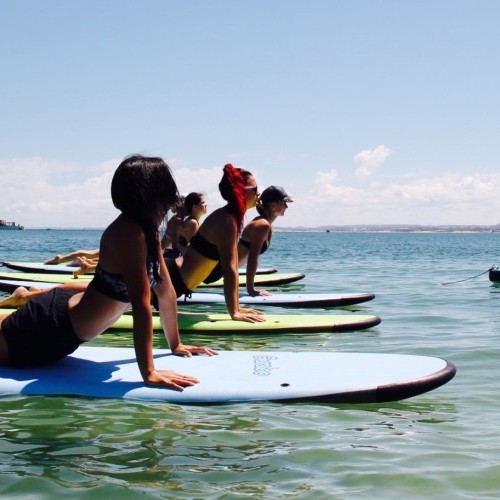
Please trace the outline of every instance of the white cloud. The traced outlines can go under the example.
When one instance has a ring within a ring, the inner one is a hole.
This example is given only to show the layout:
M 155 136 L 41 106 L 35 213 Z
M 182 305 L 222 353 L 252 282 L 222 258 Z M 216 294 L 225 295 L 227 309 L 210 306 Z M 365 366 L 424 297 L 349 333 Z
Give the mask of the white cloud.
M 354 157 L 354 162 L 359 165 L 355 172 L 358 177 L 365 178 L 370 177 L 381 166 L 391 153 L 391 150 L 384 145 L 378 145 L 375 149 L 369 150 L 364 150 L 358 153 Z
M 292 225 L 317 226 L 326 225 L 367 224 L 497 224 L 500 220 L 500 198 L 497 194 L 497 187 L 500 182 L 500 175 L 476 173 L 472 174 L 446 173 L 432 177 L 422 178 L 405 183 L 393 183 L 376 189 L 372 187 L 360 188 L 336 183 L 338 177 L 335 171 L 317 173 L 313 190 L 301 196 L 296 196 L 296 201 L 290 208 L 285 218 L 279 220 L 281 226 Z
M 112 174 L 118 163 L 114 161 L 106 162 L 89 167 L 38 158 L 18 158 L 6 161 L 0 161 L 0 184 L 3 188 L 0 203 L 0 212 L 3 218 L 8 218 L 29 227 L 102 227 L 111 221 L 118 213 L 111 203 L 109 191 Z M 80 182 L 76 181 L 68 182 L 68 179 L 80 179 Z
M 332 170 L 311 175 L 311 180 L 294 187 L 295 202 L 291 203 L 285 216 L 275 221 L 278 226 L 310 226 L 356 224 L 495 224 L 500 222 L 500 198 L 497 194 L 500 174 L 466 173 L 450 172 L 430 177 L 413 178 L 390 183 L 360 187 L 340 182 L 338 171 Z M 89 166 L 33 158 L 0 161 L 0 218 L 15 221 L 29 227 L 104 227 L 118 214 L 110 199 L 110 182 L 119 160 L 112 160 Z M 172 170 L 181 194 L 199 190 L 207 196 L 209 211 L 213 211 L 224 203 L 218 191 L 218 184 L 222 174 L 222 167 L 195 169 L 184 167 Z M 256 173 L 260 185 L 265 185 Z M 247 219 L 255 214 L 250 212 Z

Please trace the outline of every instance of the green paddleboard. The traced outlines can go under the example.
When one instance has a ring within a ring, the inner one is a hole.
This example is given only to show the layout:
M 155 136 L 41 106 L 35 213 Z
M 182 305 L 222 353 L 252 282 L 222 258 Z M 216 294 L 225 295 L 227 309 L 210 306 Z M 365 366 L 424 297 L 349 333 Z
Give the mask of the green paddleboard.
M 371 315 L 347 314 L 307 314 L 303 315 L 291 314 L 265 314 L 265 322 L 251 323 L 231 320 L 230 315 L 221 313 L 189 312 L 178 311 L 178 318 L 179 329 L 181 333 L 220 334 L 264 334 L 327 332 L 343 332 L 360 330 L 372 327 L 380 323 L 381 319 L 377 316 Z M 133 324 L 133 318 L 131 314 L 127 313 L 121 316 L 109 330 L 132 330 Z M 155 331 L 162 331 L 159 315 L 154 314 L 153 319 L 153 327 Z M 9 314 L 14 309 L 2 309 L 2 314 Z

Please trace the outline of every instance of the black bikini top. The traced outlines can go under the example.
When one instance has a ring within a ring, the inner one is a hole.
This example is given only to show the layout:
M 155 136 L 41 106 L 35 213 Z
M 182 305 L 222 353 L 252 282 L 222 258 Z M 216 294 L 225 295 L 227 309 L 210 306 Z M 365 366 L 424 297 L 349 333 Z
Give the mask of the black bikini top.
M 272 236 L 272 231 L 270 231 L 268 238 L 263 244 L 260 251 L 260 255 L 267 251 L 270 245 Z M 250 242 L 241 238 L 239 241 L 243 246 L 249 250 L 250 250 Z M 264 217 L 263 216 L 259 216 L 254 219 L 255 220 L 263 219 Z
M 260 254 L 262 254 L 268 250 L 269 245 L 268 241 L 265 241 L 262 246 L 260 252 Z M 249 250 L 250 250 L 250 242 L 246 240 L 240 239 L 239 242 L 240 243 L 246 248 Z
M 127 286 L 120 273 L 111 273 L 104 270 L 98 262 L 95 270 L 95 274 L 90 284 L 98 291 L 107 297 L 118 301 L 126 303 L 130 302 Z M 157 280 L 154 278 L 152 270 L 152 265 L 148 265 L 148 276 L 151 289 L 157 284 Z
M 219 261 L 219 256 L 217 246 L 207 240 L 202 236 L 201 236 L 199 230 L 193 237 L 190 242 L 190 246 L 203 256 L 207 258 L 215 261 Z

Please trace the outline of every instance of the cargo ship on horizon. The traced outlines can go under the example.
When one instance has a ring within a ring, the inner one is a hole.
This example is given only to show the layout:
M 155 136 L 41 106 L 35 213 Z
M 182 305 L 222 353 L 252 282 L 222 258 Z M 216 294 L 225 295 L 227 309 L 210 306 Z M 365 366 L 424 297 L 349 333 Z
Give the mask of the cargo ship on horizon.
M 0 219 L 0 230 L 23 230 L 24 226 L 17 224 L 14 222 L 12 222 Z

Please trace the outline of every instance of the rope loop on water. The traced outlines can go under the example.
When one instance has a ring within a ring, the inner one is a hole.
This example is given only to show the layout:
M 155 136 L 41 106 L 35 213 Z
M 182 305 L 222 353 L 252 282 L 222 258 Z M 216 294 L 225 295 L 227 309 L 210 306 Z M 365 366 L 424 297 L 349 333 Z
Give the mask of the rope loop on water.
M 491 266 L 490 268 L 485 271 L 473 276 L 467 278 L 454 281 L 446 282 L 442 283 L 442 285 L 446 285 L 453 284 L 470 280 L 481 276 L 493 270 L 495 270 L 498 268 L 495 266 Z

